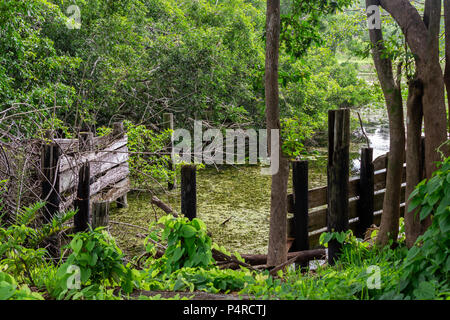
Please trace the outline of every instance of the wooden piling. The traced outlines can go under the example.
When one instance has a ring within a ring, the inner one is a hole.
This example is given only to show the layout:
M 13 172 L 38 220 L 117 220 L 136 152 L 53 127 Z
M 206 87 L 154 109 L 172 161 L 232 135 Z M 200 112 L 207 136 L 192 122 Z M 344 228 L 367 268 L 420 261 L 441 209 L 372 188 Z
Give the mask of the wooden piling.
M 90 200 L 90 165 L 88 161 L 81 166 L 78 177 L 79 175 L 77 190 L 77 196 L 74 202 L 74 208 L 78 211 L 74 218 L 74 226 L 75 232 L 82 232 L 88 230 L 88 226 L 90 222 L 91 215 Z M 81 153 L 86 152 L 92 151 L 93 147 L 93 132 L 82 132 L 79 136 L 79 149 Z
M 109 211 L 110 205 L 109 201 L 97 201 L 99 202 L 94 202 L 92 208 L 92 228 L 94 229 L 98 227 L 104 227 L 108 226 L 109 220 Z
M 44 218 L 46 222 L 51 221 L 52 217 L 59 211 L 59 207 L 61 202 L 61 198 L 59 192 L 59 185 L 60 187 L 58 164 L 61 154 L 61 149 L 57 144 L 52 143 L 43 145 L 42 153 L 41 168 L 43 176 L 41 187 L 42 189 L 41 200 L 46 202 L 44 209 Z M 53 139 L 53 133 L 49 131 L 46 134 L 46 138 L 50 140 Z
M 87 231 L 90 220 L 90 166 L 89 161 L 81 166 L 79 172 L 79 176 L 77 192 L 77 196 L 74 202 L 74 208 L 78 211 L 74 217 L 74 226 L 75 232 L 80 232 Z
M 327 232 L 342 232 L 348 230 L 349 224 L 349 219 L 348 215 L 349 203 L 348 195 L 349 187 L 349 156 L 350 134 L 350 113 L 349 109 L 340 109 L 338 110 L 329 110 L 328 117 L 329 137 L 328 160 L 327 174 L 328 176 L 328 192 L 327 197 L 328 201 L 327 220 Z M 343 245 L 333 238 L 328 244 L 328 264 L 334 265 Z
M 196 185 L 196 165 L 184 165 L 181 169 L 181 210 L 184 215 L 190 220 L 196 218 L 197 210 Z
M 356 229 L 355 235 L 360 238 L 364 239 L 366 231 L 373 224 L 374 218 L 374 176 L 373 153 L 373 148 L 361 148 L 361 161 L 360 174 L 359 189 L 358 212 L 358 216 L 359 220 Z
M 124 137 L 125 131 L 123 122 L 116 122 L 114 123 L 113 124 L 113 135 L 116 139 Z M 127 194 L 124 194 L 124 195 L 120 197 L 116 200 L 116 204 L 117 208 L 127 208 L 128 206 Z
M 56 143 L 51 142 L 44 144 L 42 149 L 41 168 L 43 176 L 41 183 L 41 200 L 45 202 L 44 210 L 43 214 L 44 222 L 47 223 L 51 221 L 55 214 L 59 212 L 60 205 L 61 203 L 60 188 L 59 163 L 61 155 L 61 149 Z M 58 237 L 59 236 L 55 235 L 44 242 L 48 252 L 51 257 L 56 258 L 60 257 L 60 247 Z M 52 140 L 55 134 L 51 131 L 47 131 L 45 136 L 47 140 Z
M 163 116 L 163 125 L 165 130 L 171 129 L 173 132 L 174 128 L 174 118 L 172 113 L 164 113 Z M 168 163 L 168 170 L 174 174 L 174 166 L 172 160 L 173 140 L 173 134 L 171 134 L 171 136 L 167 150 L 167 151 L 170 155 L 170 159 Z M 174 176 L 174 179 L 170 179 L 168 182 L 168 190 L 173 190 L 175 187 L 176 183 L 176 179 Z
M 292 161 L 292 174 L 294 197 L 294 223 L 295 231 L 294 229 L 295 240 L 290 251 L 298 251 L 309 250 L 308 227 L 308 161 Z

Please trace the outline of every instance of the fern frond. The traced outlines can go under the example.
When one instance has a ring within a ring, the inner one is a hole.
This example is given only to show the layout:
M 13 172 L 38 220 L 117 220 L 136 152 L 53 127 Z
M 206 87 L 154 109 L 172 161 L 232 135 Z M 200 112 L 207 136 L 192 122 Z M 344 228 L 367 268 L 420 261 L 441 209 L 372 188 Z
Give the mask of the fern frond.
M 21 225 L 27 225 L 34 221 L 36 218 L 38 212 L 45 206 L 45 202 L 38 202 L 29 207 L 25 207 L 19 211 L 19 212 L 16 217 L 16 224 Z

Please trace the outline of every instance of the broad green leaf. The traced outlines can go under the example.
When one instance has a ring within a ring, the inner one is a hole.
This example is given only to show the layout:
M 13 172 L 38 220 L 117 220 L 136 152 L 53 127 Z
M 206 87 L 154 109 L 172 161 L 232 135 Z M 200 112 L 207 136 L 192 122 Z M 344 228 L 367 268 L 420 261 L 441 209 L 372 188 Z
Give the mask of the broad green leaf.
M 181 235 L 185 238 L 189 238 L 193 237 L 196 233 L 197 232 L 195 228 L 191 226 L 187 225 L 183 225 L 182 229 L 181 230 Z

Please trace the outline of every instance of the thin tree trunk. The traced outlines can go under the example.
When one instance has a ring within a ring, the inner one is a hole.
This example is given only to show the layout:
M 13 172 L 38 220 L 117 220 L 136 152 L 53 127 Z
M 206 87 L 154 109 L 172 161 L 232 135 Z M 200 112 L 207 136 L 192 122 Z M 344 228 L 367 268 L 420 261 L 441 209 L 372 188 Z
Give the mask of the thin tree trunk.
M 450 1 L 444 1 L 444 11 L 445 33 L 445 53 L 446 61 L 444 77 L 445 87 L 446 85 L 448 104 L 449 114 L 450 115 Z M 448 129 L 450 133 L 450 116 L 449 116 Z
M 423 179 L 424 167 L 424 160 L 422 156 L 422 145 L 421 138 L 423 114 L 422 106 L 423 88 L 421 81 L 417 79 L 414 79 L 409 82 L 409 92 L 407 106 L 407 125 L 406 170 L 406 199 L 407 199 L 418 183 Z M 414 244 L 417 238 L 423 232 L 417 209 L 411 212 L 405 211 L 405 224 L 406 242 L 408 247 L 412 247 Z M 409 206 L 409 201 L 407 201 L 407 206 Z
M 287 260 L 287 210 L 286 206 L 287 186 L 289 171 L 289 164 L 286 158 L 282 156 L 281 147 L 281 141 L 279 141 L 278 150 L 270 150 L 271 154 L 275 152 L 279 152 L 279 168 L 276 174 L 272 175 L 271 198 L 270 226 L 267 265 L 272 266 L 279 265 Z M 279 53 L 280 23 L 280 0 L 267 0 L 266 42 L 266 67 L 265 80 L 266 114 L 267 128 L 269 131 L 269 141 L 271 129 L 280 130 L 279 109 L 278 67 Z
M 405 142 L 405 130 L 403 120 L 403 112 L 402 99 L 399 79 L 402 71 L 398 71 L 398 82 L 395 81 L 392 68 L 392 61 L 388 58 L 382 55 L 384 48 L 383 34 L 381 29 L 370 29 L 369 33 L 373 48 L 372 53 L 379 80 L 384 94 L 388 112 L 390 132 L 390 149 L 388 159 L 388 163 L 386 183 L 386 191 L 383 206 L 383 213 L 381 219 L 380 230 L 377 237 L 377 242 L 381 245 L 386 245 L 390 239 L 397 239 L 398 233 L 400 210 L 401 185 Z M 366 0 L 366 6 L 377 5 L 380 3 L 376 0 Z

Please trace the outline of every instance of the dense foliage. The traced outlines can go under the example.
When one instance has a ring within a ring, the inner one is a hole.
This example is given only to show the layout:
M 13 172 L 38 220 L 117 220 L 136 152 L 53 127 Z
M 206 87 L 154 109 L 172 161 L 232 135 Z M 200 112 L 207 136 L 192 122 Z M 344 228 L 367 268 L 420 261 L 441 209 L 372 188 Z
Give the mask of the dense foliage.
M 160 123 L 162 110 L 175 112 L 176 120 L 189 128 L 192 124 L 184 120 L 199 118 L 218 124 L 244 123 L 259 126 L 264 125 L 264 48 L 265 2 L 237 0 L 212 1 L 152 0 L 127 0 L 119 3 L 101 0 L 77 2 L 81 16 L 80 29 L 67 28 L 70 1 L 18 1 L 8 0 L 1 3 L 2 29 L 0 83 L 2 87 L 0 101 L 2 110 L 17 104 L 23 111 L 42 110 L 30 116 L 37 120 L 59 118 L 64 124 L 76 127 L 84 123 L 100 126 L 107 124 L 112 119 L 126 119 L 141 124 Z M 283 117 L 295 119 L 304 126 L 315 129 L 321 126 L 324 113 L 330 108 L 345 106 L 361 106 L 370 101 L 371 88 L 357 77 L 357 66 L 337 61 L 327 42 L 320 42 L 323 47 L 302 52 L 302 59 L 296 59 L 287 45 L 282 48 L 280 77 L 283 86 L 282 97 Z M 334 38 L 337 34 L 323 23 L 329 18 L 318 19 L 313 13 L 298 29 L 307 43 L 318 42 L 319 37 Z M 300 14 L 301 10 L 282 15 L 290 21 Z M 325 11 L 334 11 L 337 7 L 332 0 Z M 306 4 L 298 2 L 293 8 L 302 7 Z M 283 43 L 293 43 L 288 38 Z M 296 52 L 301 44 L 295 44 Z
M 449 276 L 450 267 L 449 247 L 450 231 L 448 225 L 450 214 L 449 192 L 450 176 L 450 158 L 447 158 L 429 181 L 422 181 L 411 196 L 414 204 L 421 207 L 421 219 L 433 214 L 433 224 L 411 249 L 406 248 L 404 235 L 401 230 L 396 248 L 375 246 L 373 239 L 365 242 L 354 237 L 351 232 L 323 234 L 321 240 L 324 245 L 333 238 L 343 243 L 343 251 L 334 267 L 323 265 L 306 273 L 293 269 L 270 276 L 268 271 L 258 272 L 242 267 L 238 270 L 220 270 L 212 257 L 212 248 L 231 254 L 213 243 L 206 232 L 205 224 L 199 219 L 189 220 L 183 217 L 165 216 L 149 227 L 149 235 L 146 241 L 147 258 L 141 266 L 142 255 L 127 263 L 114 240 L 105 230 L 98 229 L 76 234 L 65 249 L 66 253 L 56 265 L 47 260 L 47 250 L 39 247 L 35 239 L 47 239 L 72 213 L 61 215 L 51 224 L 53 228 L 45 228 L 39 233 L 27 227 L 34 217 L 39 204 L 32 208 L 25 208 L 14 224 L 0 228 L 0 257 L 0 299 L 41 299 L 46 296 L 61 299 L 116 299 L 131 298 L 130 294 L 136 290 L 203 291 L 214 293 L 238 292 L 249 297 L 269 299 L 450 299 Z M 161 247 L 165 252 L 157 257 Z M 376 231 L 371 235 L 376 238 Z

